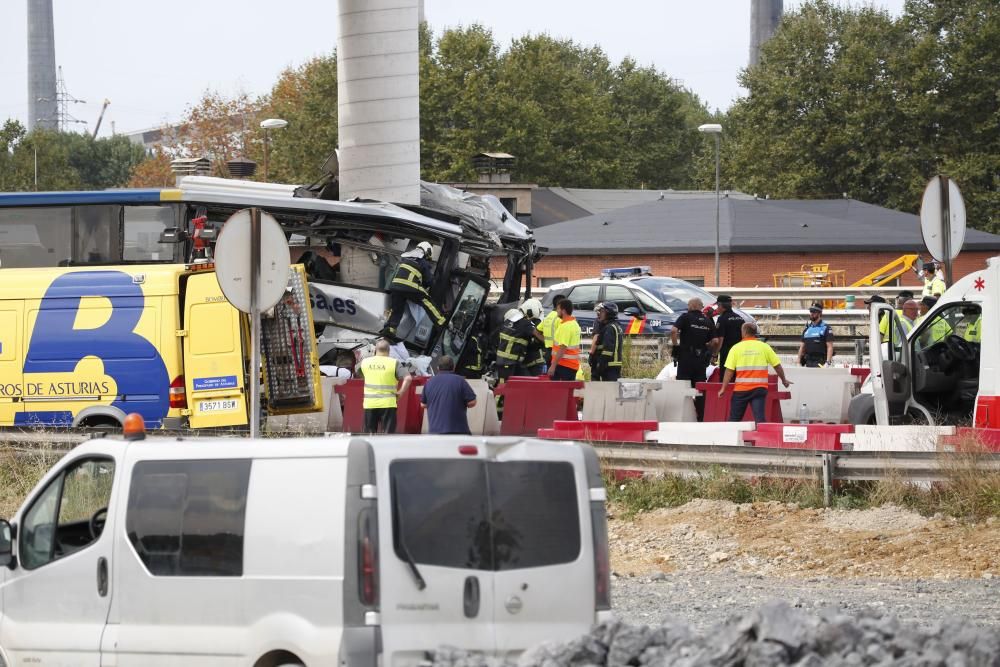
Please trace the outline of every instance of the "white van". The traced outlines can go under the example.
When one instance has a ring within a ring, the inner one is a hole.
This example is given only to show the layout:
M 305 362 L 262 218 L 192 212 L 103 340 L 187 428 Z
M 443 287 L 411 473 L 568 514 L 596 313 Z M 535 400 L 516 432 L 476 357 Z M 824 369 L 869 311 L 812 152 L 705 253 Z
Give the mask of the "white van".
M 507 438 L 338 436 L 325 439 L 258 440 L 211 439 L 92 440 L 75 448 L 47 473 L 9 523 L 0 520 L 0 656 L 7 665 L 154 667 L 165 666 L 418 665 L 442 644 L 507 658 L 543 640 L 564 640 L 581 634 L 610 613 L 605 494 L 596 455 L 589 446 Z

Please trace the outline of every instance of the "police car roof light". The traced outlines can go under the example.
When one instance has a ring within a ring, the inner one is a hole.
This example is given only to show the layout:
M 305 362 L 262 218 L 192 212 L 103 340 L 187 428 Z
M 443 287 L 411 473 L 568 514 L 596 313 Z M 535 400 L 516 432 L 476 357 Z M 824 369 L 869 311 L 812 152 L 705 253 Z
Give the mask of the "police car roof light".
M 617 278 L 637 276 L 648 275 L 652 275 L 651 267 L 647 265 L 641 266 L 626 267 L 612 268 L 605 268 L 600 271 L 603 278 Z

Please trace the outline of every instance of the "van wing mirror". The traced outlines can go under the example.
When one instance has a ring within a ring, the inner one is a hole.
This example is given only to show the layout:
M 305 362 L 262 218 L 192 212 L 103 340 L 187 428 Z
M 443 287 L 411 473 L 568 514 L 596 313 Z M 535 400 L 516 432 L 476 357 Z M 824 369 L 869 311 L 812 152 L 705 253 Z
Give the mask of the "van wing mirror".
M 5 520 L 0 520 L 0 567 L 13 567 L 14 560 L 13 551 L 13 531 L 9 522 Z

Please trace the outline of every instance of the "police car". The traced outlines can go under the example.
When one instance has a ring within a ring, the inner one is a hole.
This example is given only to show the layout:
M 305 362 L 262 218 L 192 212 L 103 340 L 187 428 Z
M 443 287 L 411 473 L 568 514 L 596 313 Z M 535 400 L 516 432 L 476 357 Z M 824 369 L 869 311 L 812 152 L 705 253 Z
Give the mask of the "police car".
M 552 301 L 556 295 L 564 295 L 574 303 L 574 314 L 584 335 L 592 333 L 596 320 L 595 308 L 600 302 L 611 301 L 617 304 L 619 311 L 618 320 L 624 332 L 633 334 L 666 335 L 679 315 L 687 310 L 687 302 L 692 298 L 700 298 L 705 306 L 716 304 L 716 296 L 696 285 L 680 279 L 669 277 L 653 276 L 648 266 L 603 269 L 600 278 L 569 281 L 551 286 L 542 301 L 544 309 L 548 311 L 552 309 Z M 624 311 L 629 308 L 638 308 L 644 319 L 633 322 L 633 318 Z M 746 312 L 736 311 L 748 321 L 755 321 Z

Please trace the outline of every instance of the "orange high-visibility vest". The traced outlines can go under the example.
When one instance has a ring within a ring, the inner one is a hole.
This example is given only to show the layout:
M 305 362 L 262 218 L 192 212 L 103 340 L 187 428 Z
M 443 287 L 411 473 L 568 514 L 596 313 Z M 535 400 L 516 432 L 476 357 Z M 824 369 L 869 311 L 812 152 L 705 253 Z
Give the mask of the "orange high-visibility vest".
M 580 350 L 581 330 L 579 325 L 574 317 L 568 317 L 562 320 L 555 333 L 553 348 L 553 360 L 560 349 L 564 352 L 557 365 L 577 371 L 580 367 Z

